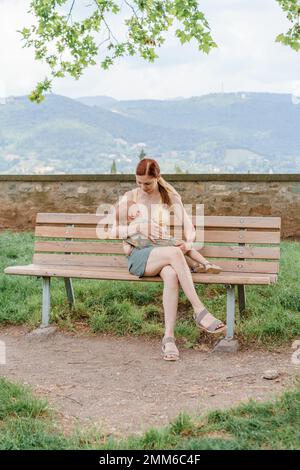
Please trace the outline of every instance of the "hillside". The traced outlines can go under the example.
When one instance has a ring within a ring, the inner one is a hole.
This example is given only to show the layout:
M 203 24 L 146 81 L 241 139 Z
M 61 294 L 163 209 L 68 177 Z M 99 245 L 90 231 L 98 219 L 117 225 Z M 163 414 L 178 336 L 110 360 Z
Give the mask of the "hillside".
M 300 105 L 293 104 L 290 95 L 282 94 L 240 92 L 240 93 L 213 94 L 185 99 L 163 100 L 142 100 L 120 101 L 110 97 L 84 97 L 77 100 L 53 94 L 47 95 L 45 102 L 39 105 L 31 103 L 27 97 L 16 97 L 0 105 L 0 173 L 109 173 L 112 161 L 116 160 L 118 172 L 133 173 L 140 149 L 144 146 L 148 155 L 154 156 L 160 163 L 163 172 L 183 171 L 196 172 L 298 172 L 300 161 Z

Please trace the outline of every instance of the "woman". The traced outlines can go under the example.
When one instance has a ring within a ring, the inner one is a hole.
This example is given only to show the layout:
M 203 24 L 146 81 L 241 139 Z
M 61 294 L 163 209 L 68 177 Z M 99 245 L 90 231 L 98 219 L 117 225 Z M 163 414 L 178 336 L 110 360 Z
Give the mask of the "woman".
M 199 298 L 195 289 L 189 265 L 195 265 L 195 261 L 188 260 L 188 256 L 197 261 L 197 265 L 201 264 L 214 267 L 191 246 L 195 238 L 195 229 L 183 206 L 180 196 L 176 190 L 161 177 L 159 165 L 154 159 L 144 158 L 138 164 L 136 170 L 136 180 L 138 188 L 126 192 L 116 206 L 116 224 L 114 228 L 117 232 L 119 237 L 125 239 L 138 232 L 152 241 L 154 245 L 136 249 L 123 240 L 124 251 L 128 258 L 128 270 L 139 277 L 160 275 L 164 282 L 163 303 L 165 318 L 165 332 L 162 342 L 162 351 L 164 360 L 178 360 L 179 352 L 175 344 L 174 331 L 178 305 L 179 283 L 192 305 L 194 312 L 194 318 L 198 327 L 209 333 L 220 333 L 227 327 L 208 312 Z M 171 205 L 175 209 L 174 216 L 181 217 L 185 237 L 185 241 L 176 246 L 155 246 L 155 240 L 164 236 L 165 232 L 163 225 L 158 222 L 169 217 L 168 209 Z M 142 206 L 150 216 L 142 223 L 137 217 Z M 131 218 L 131 224 L 127 224 Z

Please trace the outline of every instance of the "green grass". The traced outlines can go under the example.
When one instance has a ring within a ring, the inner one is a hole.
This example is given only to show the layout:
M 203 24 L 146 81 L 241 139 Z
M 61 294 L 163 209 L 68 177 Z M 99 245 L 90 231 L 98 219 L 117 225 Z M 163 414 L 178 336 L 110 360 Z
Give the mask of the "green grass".
M 63 279 L 51 278 L 51 320 L 63 328 L 76 329 L 76 322 L 82 322 L 88 326 L 91 332 L 104 332 L 119 335 L 127 334 L 161 336 L 163 332 L 162 283 L 155 283 L 85 280 L 73 279 L 76 302 L 76 308 L 70 313 L 66 298 Z M 240 319 L 236 308 L 238 321 L 236 330 L 238 338 L 244 343 L 267 347 L 276 347 L 290 343 L 293 338 L 299 337 L 300 325 L 300 244 L 296 242 L 281 242 L 281 264 L 278 284 L 267 286 L 246 286 L 247 306 L 246 311 Z M 0 233 L 0 324 L 26 324 L 32 327 L 39 325 L 41 314 L 41 280 L 35 277 L 4 275 L 3 270 L 6 266 L 27 264 L 32 262 L 34 237 L 32 232 L 16 233 L 8 230 Z M 184 341 L 186 347 L 191 347 L 199 341 L 211 340 L 195 327 L 192 317 L 192 309 L 182 290 L 180 291 L 178 318 L 175 334 Z M 197 292 L 209 310 L 221 319 L 225 321 L 226 301 L 225 287 L 221 285 L 196 285 Z
M 50 432 L 49 424 L 50 416 L 48 412 L 48 406 L 45 401 L 34 399 L 28 388 L 18 385 L 12 383 L 0 378 L 0 450 L 51 448 L 67 448 L 64 437 L 59 435 L 53 426 Z
M 0 450 L 23 449 L 126 449 L 179 449 L 183 450 L 230 449 L 300 449 L 300 383 L 292 390 L 287 391 L 274 401 L 266 403 L 259 403 L 252 400 L 237 407 L 224 411 L 217 410 L 198 418 L 192 418 L 188 415 L 183 413 L 163 428 L 151 428 L 140 436 L 132 436 L 123 440 L 117 440 L 113 436 L 104 434 L 98 429 L 79 430 L 78 424 L 74 430 L 65 434 L 61 430 L 61 425 L 56 414 L 44 400 L 33 398 L 30 388 L 0 379 Z

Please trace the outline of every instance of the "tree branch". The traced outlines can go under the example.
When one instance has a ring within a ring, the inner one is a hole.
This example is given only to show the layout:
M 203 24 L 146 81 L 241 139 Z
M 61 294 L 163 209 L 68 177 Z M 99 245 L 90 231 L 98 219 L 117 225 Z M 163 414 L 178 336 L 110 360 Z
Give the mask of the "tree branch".
M 109 36 L 109 40 L 112 35 L 112 38 L 117 42 L 115 43 L 119 44 L 119 42 L 117 38 L 115 37 L 106 21 L 104 17 L 105 4 L 104 4 L 102 9 L 100 9 L 98 4 L 96 0 L 94 0 L 94 2 L 99 10 L 100 10 L 101 15 L 101 19 L 102 19 L 107 29 Z
M 139 18 L 136 12 L 136 11 L 132 5 L 126 0 L 123 1 L 130 7 L 134 14 L 134 16 L 135 16 L 138 21 L 139 19 Z
M 66 21 L 68 24 L 69 19 L 70 19 L 73 8 L 76 1 L 77 0 L 73 0 L 69 13 Z

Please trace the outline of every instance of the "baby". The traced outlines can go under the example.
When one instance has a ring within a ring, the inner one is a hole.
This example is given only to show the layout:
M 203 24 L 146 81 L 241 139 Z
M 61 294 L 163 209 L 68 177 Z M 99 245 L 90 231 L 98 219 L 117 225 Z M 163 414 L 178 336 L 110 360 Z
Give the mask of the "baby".
M 137 232 L 132 235 L 127 237 L 124 241 L 136 248 L 141 248 L 152 245 L 159 246 L 177 246 L 185 242 L 181 239 L 177 239 L 169 235 L 167 227 L 162 224 L 163 234 L 161 238 L 156 238 L 155 243 L 143 234 L 139 232 Z M 185 256 L 187 262 L 192 272 L 212 273 L 216 274 L 222 271 L 221 267 L 211 263 L 202 256 L 196 249 L 192 247 Z M 128 225 L 139 223 L 147 223 L 148 221 L 144 214 L 140 211 L 136 205 L 129 207 L 128 218 L 130 221 Z M 156 222 L 152 217 L 151 221 Z

